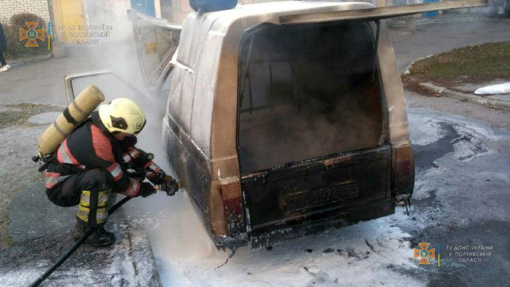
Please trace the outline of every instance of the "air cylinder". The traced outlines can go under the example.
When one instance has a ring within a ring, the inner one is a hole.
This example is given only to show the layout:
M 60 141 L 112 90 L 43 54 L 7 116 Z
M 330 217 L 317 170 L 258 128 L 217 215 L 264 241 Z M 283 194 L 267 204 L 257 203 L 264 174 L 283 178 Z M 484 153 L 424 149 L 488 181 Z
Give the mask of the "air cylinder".
M 99 105 L 105 98 L 100 89 L 93 85 L 86 87 L 52 124 L 46 130 L 39 139 L 38 148 L 38 157 L 43 160 L 48 156 L 54 153 L 59 147 L 64 140 L 74 129 L 78 125 L 90 116 L 90 115 Z

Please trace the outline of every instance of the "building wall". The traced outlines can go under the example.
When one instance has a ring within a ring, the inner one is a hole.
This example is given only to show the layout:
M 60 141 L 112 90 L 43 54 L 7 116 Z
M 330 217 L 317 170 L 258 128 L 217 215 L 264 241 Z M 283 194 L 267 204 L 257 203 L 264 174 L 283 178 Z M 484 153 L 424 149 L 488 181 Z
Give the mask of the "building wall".
M 182 24 L 189 13 L 194 11 L 190 8 L 189 1 L 190 0 L 171 0 L 171 4 L 170 9 L 171 10 L 170 19 L 167 18 L 170 22 L 178 24 Z
M 23 13 L 31 13 L 39 16 L 46 22 L 50 22 L 50 16 L 48 2 L 47 0 L 0 0 L 0 21 L 7 24 L 12 16 L 16 14 Z

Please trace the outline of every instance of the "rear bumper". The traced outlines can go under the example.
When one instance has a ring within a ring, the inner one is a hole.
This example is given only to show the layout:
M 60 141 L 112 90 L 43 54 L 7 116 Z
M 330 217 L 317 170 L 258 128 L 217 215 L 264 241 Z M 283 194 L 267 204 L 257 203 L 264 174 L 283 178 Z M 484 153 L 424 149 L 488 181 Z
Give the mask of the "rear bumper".
M 280 242 L 321 233 L 327 230 L 335 228 L 339 228 L 357 223 L 357 222 L 369 220 L 393 214 L 395 210 L 395 201 L 389 197 L 384 199 L 369 202 L 341 210 L 326 212 L 293 222 L 287 222 L 284 224 L 271 226 L 249 233 L 237 238 L 227 237 L 215 237 L 215 243 L 220 248 L 226 248 L 235 249 L 250 243 L 252 248 L 258 248 L 272 245 Z

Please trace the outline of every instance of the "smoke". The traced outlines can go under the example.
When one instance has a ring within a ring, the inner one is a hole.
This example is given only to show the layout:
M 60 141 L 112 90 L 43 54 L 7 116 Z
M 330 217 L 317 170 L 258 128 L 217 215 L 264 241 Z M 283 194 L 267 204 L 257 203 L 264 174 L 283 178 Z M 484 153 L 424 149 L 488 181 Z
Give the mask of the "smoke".
M 314 28 L 304 27 L 288 28 L 274 27 L 261 32 L 243 43 L 244 58 L 242 62 L 249 67 L 241 85 L 243 90 L 239 137 L 241 173 L 253 172 L 278 166 L 291 162 L 377 146 L 382 135 L 382 110 L 377 83 L 373 82 L 374 58 L 374 45 L 370 27 L 363 23 L 340 25 L 326 25 Z
M 83 88 L 90 84 L 98 86 L 105 94 L 107 102 L 119 97 L 126 97 L 133 98 L 140 97 L 138 90 L 143 94 L 147 95 L 148 93 L 144 85 L 140 71 L 133 33 L 132 24 L 128 17 L 129 2 L 122 0 L 97 1 L 88 0 L 84 2 L 85 14 L 85 23 L 78 26 L 72 26 L 55 27 L 57 33 L 63 30 L 72 31 L 66 35 L 70 36 L 67 51 L 68 56 L 74 58 L 89 58 L 91 63 L 84 71 L 74 71 L 75 73 L 90 72 L 90 66 L 97 67 L 92 71 L 111 71 L 122 78 L 122 81 L 113 76 L 102 76 L 91 78 L 84 78 L 73 81 L 73 86 L 75 93 L 79 93 Z M 135 90 L 128 86 L 134 86 Z
M 382 133 L 381 107 L 377 97 L 368 97 L 369 93 L 354 92 L 342 94 L 335 104 L 333 109 L 318 97 L 311 97 L 303 103 L 301 109 L 290 106 L 273 110 L 270 115 L 261 112 L 259 118 L 255 114 L 240 123 L 243 128 L 240 132 L 241 166 L 242 172 L 252 172 L 282 165 L 289 162 L 302 160 L 376 146 Z
M 130 8 L 126 1 L 120 0 L 97 1 L 89 0 L 84 1 L 86 11 L 88 28 L 89 32 L 96 31 L 105 31 L 104 39 L 106 41 L 119 41 L 126 40 L 132 32 L 131 25 L 127 16 L 127 10 Z

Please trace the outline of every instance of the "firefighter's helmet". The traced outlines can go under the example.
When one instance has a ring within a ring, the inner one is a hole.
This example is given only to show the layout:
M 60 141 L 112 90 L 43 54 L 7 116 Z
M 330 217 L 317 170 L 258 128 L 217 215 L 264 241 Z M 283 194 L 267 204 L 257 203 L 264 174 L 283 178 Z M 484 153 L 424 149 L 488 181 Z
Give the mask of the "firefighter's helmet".
M 146 122 L 146 117 L 139 105 L 132 100 L 127 98 L 118 98 L 105 105 L 101 105 L 99 108 L 99 117 L 106 128 L 110 133 L 121 132 L 134 135 L 138 134 L 143 128 Z

